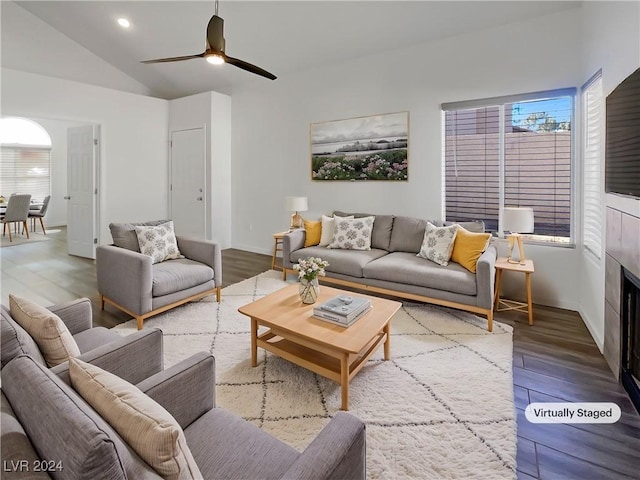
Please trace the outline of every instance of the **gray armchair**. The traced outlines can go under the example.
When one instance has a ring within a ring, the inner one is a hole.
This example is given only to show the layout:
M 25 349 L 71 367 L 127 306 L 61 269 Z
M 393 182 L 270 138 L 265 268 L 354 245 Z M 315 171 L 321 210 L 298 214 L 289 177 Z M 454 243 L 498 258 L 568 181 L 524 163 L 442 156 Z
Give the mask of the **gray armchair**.
M 210 241 L 180 236 L 176 236 L 179 250 L 185 258 L 168 260 L 153 264 L 150 256 L 141 254 L 135 232 L 134 225 L 158 225 L 166 221 L 158 221 L 141 224 L 110 224 L 114 244 L 98 246 L 96 250 L 96 263 L 98 290 L 101 296 L 101 307 L 108 303 L 137 319 L 137 328 L 141 330 L 145 319 L 190 301 L 196 300 L 212 294 L 220 301 L 222 278 L 221 250 L 219 244 Z
M 77 344 L 81 354 L 78 358 L 112 372 L 132 383 L 136 383 L 163 370 L 163 346 L 162 331 L 158 329 L 151 329 L 124 337 L 104 327 L 93 327 L 91 302 L 87 297 L 47 308 L 64 322 Z M 1 324 L 1 364 L 3 369 L 14 358 L 20 355 L 29 355 L 46 369 L 47 365 L 35 341 L 11 316 L 9 309 L 0 304 Z M 68 363 L 65 362 L 50 369 L 64 379 L 68 378 Z
M 51 196 L 47 194 L 43 201 L 42 207 L 38 210 L 34 211 L 30 210 L 28 214 L 28 218 L 32 220 L 32 231 L 35 232 L 36 228 L 36 219 L 39 219 L 43 232 L 46 236 L 46 232 L 43 220 L 47 212 Z
M 172 414 L 184 432 L 188 446 L 204 479 L 294 479 L 299 480 L 364 479 L 366 468 L 366 426 L 357 418 L 345 412 L 338 412 L 305 450 L 301 453 L 241 418 L 221 408 L 215 408 L 215 381 L 214 358 L 208 353 L 200 353 L 135 385 Z M 27 356 L 19 356 L 3 370 L 2 395 L 2 459 L 5 465 L 19 465 L 20 460 L 34 461 L 38 458 L 54 459 L 63 465 L 65 477 L 78 479 L 113 478 L 155 479 L 160 478 L 88 404 L 67 384 Z M 15 478 L 31 478 L 32 472 L 15 472 Z

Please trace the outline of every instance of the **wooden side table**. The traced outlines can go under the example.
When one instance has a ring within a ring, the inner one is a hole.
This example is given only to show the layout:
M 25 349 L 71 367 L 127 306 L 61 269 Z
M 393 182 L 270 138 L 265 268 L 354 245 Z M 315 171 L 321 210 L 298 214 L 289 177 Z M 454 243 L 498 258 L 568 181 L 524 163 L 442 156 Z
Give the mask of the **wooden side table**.
M 495 299 L 494 311 L 501 311 L 516 310 L 528 313 L 528 321 L 529 325 L 533 325 L 532 294 L 531 287 L 531 274 L 534 273 L 534 267 L 533 260 L 525 260 L 524 264 L 508 262 L 507 257 L 498 257 L 495 264 L 496 272 Z M 510 300 L 500 299 L 500 291 L 503 271 L 509 271 L 525 273 L 526 279 L 525 279 L 527 295 L 527 303 Z
M 283 237 L 288 231 L 273 233 L 274 243 L 274 247 L 272 259 L 272 263 L 271 268 L 274 270 L 284 270 L 283 265 L 277 265 L 276 261 L 278 257 L 278 252 L 283 252 Z

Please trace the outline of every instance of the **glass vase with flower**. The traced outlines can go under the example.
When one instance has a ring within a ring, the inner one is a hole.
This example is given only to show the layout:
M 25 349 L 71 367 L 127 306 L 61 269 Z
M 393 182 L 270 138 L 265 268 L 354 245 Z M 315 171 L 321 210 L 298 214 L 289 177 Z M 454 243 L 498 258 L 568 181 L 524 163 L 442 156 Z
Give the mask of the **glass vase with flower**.
M 325 269 L 330 263 L 317 257 L 310 257 L 305 259 L 300 259 L 298 263 L 292 268 L 298 272 L 299 282 L 299 292 L 302 302 L 306 304 L 312 304 L 316 302 L 319 295 L 319 287 L 318 276 L 325 276 Z

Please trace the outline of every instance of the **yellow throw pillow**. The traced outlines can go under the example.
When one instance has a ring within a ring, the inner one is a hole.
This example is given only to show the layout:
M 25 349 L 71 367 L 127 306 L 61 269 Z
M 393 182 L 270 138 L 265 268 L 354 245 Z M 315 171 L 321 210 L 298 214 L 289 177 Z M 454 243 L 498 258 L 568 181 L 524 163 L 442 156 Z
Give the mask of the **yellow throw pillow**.
M 49 367 L 53 367 L 66 361 L 71 357 L 79 356 L 81 353 L 73 337 L 64 323 L 57 315 L 45 308 L 28 300 L 9 294 L 10 313 L 13 318 L 35 341 Z
M 304 227 L 306 233 L 304 247 L 308 247 L 318 245 L 320 242 L 322 230 L 322 221 L 311 221 L 303 219 Z
M 137 454 L 165 479 L 180 480 L 203 478 L 187 445 L 183 430 L 173 416 L 160 405 L 133 385 L 118 377 L 95 366 L 76 359 L 69 359 L 69 373 L 72 386 L 98 413 L 104 420 L 112 426 Z
M 476 266 L 479 258 L 489 245 L 491 233 L 476 233 L 470 232 L 459 225 L 454 244 L 453 251 L 451 257 L 451 261 L 458 263 L 471 272 L 476 274 Z

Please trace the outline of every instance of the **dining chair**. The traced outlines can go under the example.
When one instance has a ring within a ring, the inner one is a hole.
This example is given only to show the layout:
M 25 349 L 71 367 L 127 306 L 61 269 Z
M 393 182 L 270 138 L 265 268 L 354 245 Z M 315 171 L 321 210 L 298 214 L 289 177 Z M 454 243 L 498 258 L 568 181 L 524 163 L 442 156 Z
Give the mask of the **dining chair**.
M 34 211 L 30 210 L 28 214 L 28 218 L 32 219 L 32 231 L 35 232 L 36 228 L 36 219 L 39 219 L 40 221 L 43 232 L 46 236 L 46 231 L 44 226 L 43 219 L 46 213 L 51 196 L 47 195 L 44 199 L 41 209 L 38 211 Z
M 31 196 L 30 194 L 18 194 L 10 197 L 6 210 L 4 218 L 1 220 L 3 224 L 3 237 L 6 233 L 7 225 L 13 223 L 22 223 L 28 239 L 29 237 L 28 225 L 27 220 L 29 212 Z M 9 239 L 12 243 L 12 237 L 10 225 L 9 226 Z

